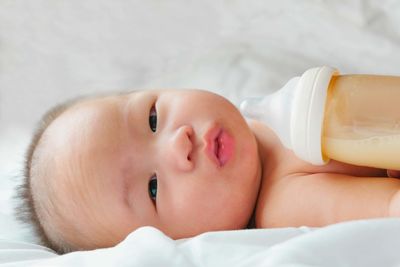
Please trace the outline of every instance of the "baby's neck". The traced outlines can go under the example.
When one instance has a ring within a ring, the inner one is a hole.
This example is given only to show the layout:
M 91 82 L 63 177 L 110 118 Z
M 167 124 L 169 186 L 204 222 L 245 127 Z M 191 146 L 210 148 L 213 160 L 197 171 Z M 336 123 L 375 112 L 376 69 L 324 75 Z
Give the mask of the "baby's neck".
M 270 172 L 274 171 L 284 159 L 284 158 L 288 151 L 282 144 L 274 132 L 269 128 L 262 123 L 258 121 L 250 120 L 248 124 L 256 138 L 257 142 L 260 163 L 261 171 L 261 178 L 263 179 L 268 176 Z
M 248 228 L 256 228 L 257 214 L 257 210 L 262 208 L 264 205 L 265 193 L 271 185 L 271 177 L 282 176 L 286 171 L 292 169 L 287 165 L 291 165 L 292 160 L 291 151 L 285 148 L 273 131 L 262 123 L 257 121 L 252 120 L 248 122 L 249 126 L 257 140 L 257 144 L 259 157 L 259 172 L 260 182 L 258 190 L 258 194 L 256 204 L 248 225 Z

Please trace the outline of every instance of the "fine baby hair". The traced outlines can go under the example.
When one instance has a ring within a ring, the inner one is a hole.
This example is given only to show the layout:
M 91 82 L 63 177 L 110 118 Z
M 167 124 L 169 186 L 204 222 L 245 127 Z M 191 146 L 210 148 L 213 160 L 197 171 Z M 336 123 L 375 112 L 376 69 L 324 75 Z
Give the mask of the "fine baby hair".
M 32 165 L 35 164 L 35 151 L 43 134 L 50 124 L 64 112 L 69 108 L 78 103 L 83 101 L 110 95 L 121 95 L 130 93 L 133 91 L 125 92 L 120 92 L 116 91 L 111 93 L 96 94 L 81 96 L 69 99 L 54 106 L 45 113 L 37 124 L 25 155 L 25 160 L 24 165 L 22 182 L 18 188 L 16 198 L 20 203 L 15 211 L 15 214 L 18 220 L 25 224 L 28 224 L 32 229 L 40 244 L 50 248 L 60 254 L 63 254 L 75 250 L 64 242 L 49 238 L 49 236 L 44 231 L 42 219 L 37 212 L 37 204 L 35 204 L 34 197 L 31 189 Z
M 25 160 L 22 183 L 17 190 L 17 196 L 16 196 L 20 203 L 15 213 L 17 218 L 22 222 L 30 225 L 34 232 L 35 236 L 37 236 L 40 244 L 52 249 L 60 254 L 66 253 L 73 250 L 64 244 L 61 244 L 49 239 L 44 230 L 41 221 L 36 211 L 31 188 L 31 169 L 35 150 L 37 145 L 45 130 L 52 122 L 56 118 L 69 107 L 80 100 L 82 98 L 78 98 L 57 105 L 45 113 L 36 128 L 25 156 Z

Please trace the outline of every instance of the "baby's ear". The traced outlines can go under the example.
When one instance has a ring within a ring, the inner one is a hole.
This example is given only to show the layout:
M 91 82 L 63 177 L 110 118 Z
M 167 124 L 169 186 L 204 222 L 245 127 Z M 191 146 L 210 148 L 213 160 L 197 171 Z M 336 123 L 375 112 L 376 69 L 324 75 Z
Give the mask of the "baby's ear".
M 398 170 L 387 170 L 387 176 L 393 178 L 400 178 L 400 171 Z

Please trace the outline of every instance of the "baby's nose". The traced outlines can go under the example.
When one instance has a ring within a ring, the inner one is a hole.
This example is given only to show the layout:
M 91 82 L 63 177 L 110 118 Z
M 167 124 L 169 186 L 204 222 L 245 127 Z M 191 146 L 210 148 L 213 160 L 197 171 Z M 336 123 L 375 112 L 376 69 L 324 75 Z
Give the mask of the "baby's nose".
M 192 127 L 188 125 L 185 125 L 180 127 L 172 134 L 170 142 L 169 141 L 167 149 L 169 153 L 167 153 L 168 160 L 171 166 L 175 166 L 182 171 L 188 171 L 192 170 L 194 165 L 192 157 L 193 145 L 194 132 Z

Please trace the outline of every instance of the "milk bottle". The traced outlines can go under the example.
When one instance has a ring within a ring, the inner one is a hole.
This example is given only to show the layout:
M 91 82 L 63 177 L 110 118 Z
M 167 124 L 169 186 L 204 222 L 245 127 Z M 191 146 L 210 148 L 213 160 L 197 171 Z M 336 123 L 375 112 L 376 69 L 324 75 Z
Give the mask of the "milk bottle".
M 241 105 L 241 109 L 245 116 L 261 120 L 274 130 L 286 147 L 293 150 L 296 155 L 304 160 L 317 165 L 325 164 L 331 159 L 356 165 L 366 166 L 389 169 L 400 169 L 400 77 L 375 75 L 340 75 L 338 71 L 329 67 L 321 67 L 308 70 L 300 77 L 293 78 L 280 90 L 270 95 L 258 98 L 247 99 Z

